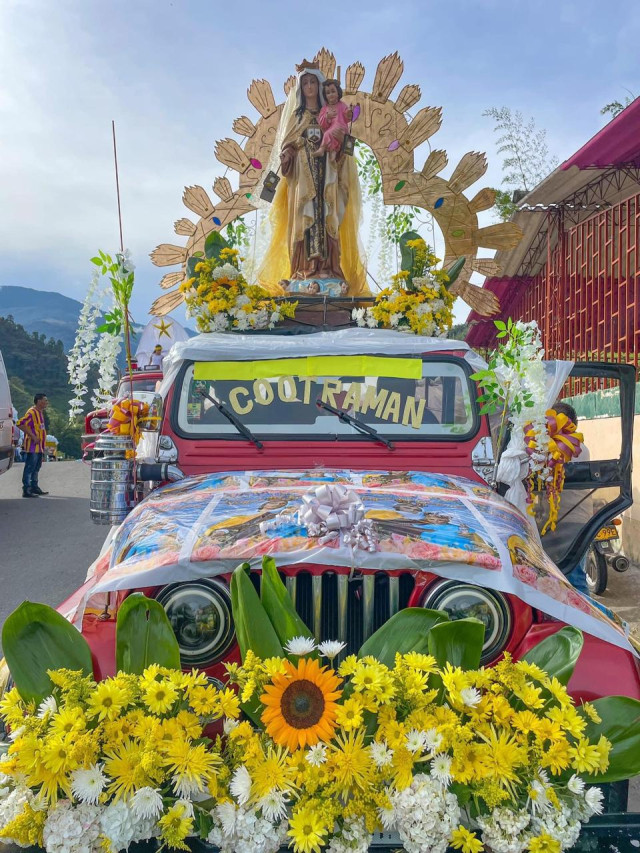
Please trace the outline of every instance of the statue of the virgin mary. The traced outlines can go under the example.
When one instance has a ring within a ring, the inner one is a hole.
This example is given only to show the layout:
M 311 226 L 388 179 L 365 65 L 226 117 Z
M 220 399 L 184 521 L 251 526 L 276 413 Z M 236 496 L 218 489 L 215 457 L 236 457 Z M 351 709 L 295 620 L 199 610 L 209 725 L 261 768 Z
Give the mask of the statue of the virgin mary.
M 357 167 L 353 157 L 343 154 L 326 153 L 321 156 L 313 156 L 321 144 L 322 130 L 318 122 L 318 115 L 324 103 L 323 85 L 325 78 L 317 64 L 304 61 L 298 68 L 297 86 L 290 93 L 283 111 L 276 140 L 283 179 L 278 186 L 270 215 L 272 228 L 271 242 L 258 274 L 259 282 L 272 293 L 280 292 L 362 296 L 369 293 L 366 283 L 366 274 L 359 249 L 358 232 L 361 204 Z

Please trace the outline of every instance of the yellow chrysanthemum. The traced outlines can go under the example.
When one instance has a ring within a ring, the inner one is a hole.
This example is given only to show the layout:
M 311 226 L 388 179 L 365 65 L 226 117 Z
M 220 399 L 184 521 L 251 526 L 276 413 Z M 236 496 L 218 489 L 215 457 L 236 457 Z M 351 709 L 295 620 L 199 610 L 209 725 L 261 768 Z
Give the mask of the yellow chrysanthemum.
M 260 798 L 272 790 L 287 791 L 293 787 L 296 774 L 296 770 L 288 764 L 288 754 L 283 747 L 268 747 L 265 752 L 261 752 L 255 761 L 250 763 L 249 767 L 253 785 L 252 792 L 256 798 Z
M 63 776 L 78 768 L 78 759 L 76 753 L 74 740 L 72 736 L 51 735 L 42 743 L 41 756 L 41 760 L 44 767 L 53 774 L 57 774 Z
M 200 716 L 205 717 L 213 717 L 220 716 L 220 709 L 217 689 L 211 685 L 204 686 L 198 685 L 188 691 L 189 703 L 194 712 Z
M 13 727 L 17 727 L 21 725 L 26 709 L 26 707 L 17 689 L 13 687 L 5 693 L 0 702 L 0 716 L 4 717 L 9 725 Z
M 274 675 L 271 682 L 265 685 L 265 692 L 259 699 L 266 706 L 261 718 L 269 735 L 280 745 L 287 746 L 291 752 L 298 747 L 311 746 L 321 740 L 330 741 L 334 733 L 337 708 L 336 701 L 341 696 L 340 680 L 331 669 L 320 666 L 317 660 L 301 658 L 296 667 L 287 660 L 284 673 Z
M 450 845 L 454 848 L 462 851 L 462 853 L 479 853 L 484 849 L 482 843 L 475 834 L 462 825 L 451 832 Z
M 362 711 L 363 707 L 362 702 L 358 696 L 354 695 L 337 707 L 336 720 L 337 725 L 346 731 L 350 731 L 361 725 L 363 720 Z
M 178 697 L 178 692 L 175 686 L 171 681 L 163 679 L 162 681 L 155 681 L 149 684 L 145 690 L 143 696 L 143 701 L 152 713 L 159 714 L 164 714 L 169 711 Z
M 222 715 L 232 719 L 237 719 L 240 714 L 240 702 L 236 692 L 228 688 L 219 692 L 218 697 L 219 708 Z
M 295 809 L 289 823 L 288 835 L 292 839 L 295 853 L 320 853 L 323 844 L 328 830 L 325 820 L 314 810 L 309 807 Z
M 97 684 L 94 691 L 87 701 L 87 715 L 90 717 L 97 717 L 99 721 L 107 719 L 112 720 L 116 719 L 128 703 L 128 699 L 127 692 L 118 684 L 111 679 L 107 679 Z
M 568 752 L 572 767 L 579 773 L 595 773 L 599 769 L 601 757 L 599 748 L 597 744 L 592 744 L 586 739 L 580 738 L 574 746 L 570 746 Z
M 75 732 L 77 733 L 83 731 L 86 727 L 86 719 L 81 711 L 77 708 L 71 708 L 63 707 L 52 717 L 49 726 L 50 732 L 62 735 L 67 735 Z
M 354 788 L 363 788 L 376 770 L 369 750 L 364 743 L 365 730 L 338 735 L 327 759 L 328 766 L 332 776 L 339 790 L 345 795 Z
M 130 739 L 126 739 L 121 742 L 110 747 L 106 746 L 104 750 L 105 760 L 105 773 L 113 780 L 108 789 L 108 793 L 113 794 L 116 800 L 122 797 L 128 797 L 139 788 L 148 785 L 150 780 L 142 764 L 142 751 L 139 745 Z
M 217 769 L 221 762 L 221 758 L 218 754 L 207 749 L 206 745 L 201 743 L 194 746 L 187 742 L 178 739 L 173 741 L 165 748 L 163 763 L 180 782 L 185 782 L 201 791 L 204 790 L 209 779 L 215 776 Z
M 560 853 L 561 849 L 562 849 L 560 841 L 546 833 L 542 833 L 541 835 L 531 838 L 528 844 L 529 853 Z
M 187 806 L 183 803 L 175 803 L 158 821 L 161 839 L 171 848 L 182 850 L 190 850 L 189 846 L 185 843 L 185 839 L 192 833 L 194 821 L 187 810 Z

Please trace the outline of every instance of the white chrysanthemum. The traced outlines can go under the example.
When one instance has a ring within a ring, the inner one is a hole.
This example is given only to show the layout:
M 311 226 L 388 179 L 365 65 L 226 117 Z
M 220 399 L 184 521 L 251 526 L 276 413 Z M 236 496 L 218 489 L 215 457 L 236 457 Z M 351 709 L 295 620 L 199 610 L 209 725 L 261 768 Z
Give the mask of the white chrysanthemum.
M 73 794 L 76 799 L 82 802 L 97 805 L 101 794 L 108 780 L 102 771 L 102 765 L 94 764 L 90 768 L 75 770 L 71 775 L 71 789 Z
M 25 726 L 21 726 L 13 729 L 9 732 L 9 737 L 11 741 L 15 741 L 23 735 L 25 731 Z
M 346 646 L 346 643 L 339 641 L 334 640 L 330 641 L 325 641 L 319 644 L 317 648 L 321 655 L 331 660 L 338 656 Z
M 162 814 L 163 808 L 163 802 L 162 797 L 158 790 L 148 787 L 144 787 L 137 790 L 132 799 L 131 805 L 133 813 L 139 818 L 157 818 Z
M 603 810 L 602 799 L 603 801 L 603 794 L 601 789 L 597 787 L 592 787 L 587 789 L 584 795 L 585 801 L 589 808 L 591 809 L 592 813 L 597 815 L 602 814 Z
M 385 830 L 389 830 L 394 828 L 396 823 L 396 815 L 394 810 L 392 807 L 391 809 L 379 808 L 378 811 L 379 818 L 382 825 Z
M 574 794 L 578 795 L 582 794 L 585 788 L 585 784 L 583 780 L 577 775 L 574 773 L 567 784 L 568 790 Z
M 372 759 L 378 768 L 385 766 L 391 763 L 393 759 L 393 752 L 383 740 L 379 742 L 372 742 L 369 747 Z
M 48 714 L 55 714 L 57 711 L 57 702 L 54 696 L 50 695 L 43 700 L 38 707 L 37 714 L 37 718 L 43 719 Z
M 425 732 L 413 728 L 406 736 L 406 746 L 409 751 L 414 753 L 422 751 L 425 745 Z
M 464 704 L 469 707 L 473 707 L 477 706 L 481 699 L 481 695 L 480 691 L 473 687 L 467 687 L 460 690 L 460 695 Z
M 439 781 L 445 787 L 449 785 L 452 780 L 451 769 L 451 758 L 447 755 L 443 753 L 439 753 L 434 756 L 431 763 L 431 776 Z
M 223 728 L 224 734 L 228 736 L 239 724 L 239 721 L 231 718 L 225 718 L 223 724 Z
M 306 754 L 306 761 L 313 766 L 319 766 L 326 762 L 326 758 L 327 748 L 323 743 L 319 743 L 309 748 Z
M 249 773 L 245 765 L 241 765 L 234 772 L 230 786 L 230 791 L 237 801 L 242 805 L 246 804 L 250 797 L 252 781 Z
M 432 728 L 423 733 L 425 749 L 430 752 L 435 752 L 440 746 L 442 742 L 442 735 L 434 728 Z
M 288 641 L 284 648 L 287 653 L 299 656 L 302 656 L 310 653 L 314 651 L 316 647 L 315 642 L 312 638 L 302 636 L 298 636 Z
M 273 823 L 282 819 L 287 815 L 287 809 L 288 795 L 284 792 L 280 791 L 276 789 L 272 789 L 258 801 L 257 805 L 266 819 Z
M 232 836 L 235 830 L 237 812 L 238 810 L 235 804 L 232 802 L 227 801 L 216 806 L 215 812 L 219 820 L 225 835 Z
M 186 776 L 179 776 L 178 774 L 174 774 L 171 780 L 174 793 L 180 799 L 189 800 L 196 797 L 202 790 L 202 786 L 197 781 L 188 779 Z

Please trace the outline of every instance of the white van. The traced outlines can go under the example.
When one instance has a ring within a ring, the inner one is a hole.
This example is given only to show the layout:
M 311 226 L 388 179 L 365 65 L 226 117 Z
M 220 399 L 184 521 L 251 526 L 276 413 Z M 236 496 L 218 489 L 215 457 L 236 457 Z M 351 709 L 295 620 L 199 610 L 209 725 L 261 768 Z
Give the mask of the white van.
M 1 352 L 0 353 L 0 475 L 8 470 L 13 463 L 14 458 L 13 435 L 13 411 L 7 374 Z

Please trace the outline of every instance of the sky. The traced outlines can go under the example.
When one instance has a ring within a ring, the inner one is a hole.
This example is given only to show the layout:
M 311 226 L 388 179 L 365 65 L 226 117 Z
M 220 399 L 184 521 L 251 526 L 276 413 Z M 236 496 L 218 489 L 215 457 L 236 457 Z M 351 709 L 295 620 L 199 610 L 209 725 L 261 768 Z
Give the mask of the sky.
M 212 154 L 216 140 L 232 136 L 232 121 L 242 114 L 257 118 L 245 92 L 253 79 L 268 78 L 276 96 L 300 59 L 313 57 L 322 45 L 330 49 L 343 69 L 358 59 L 367 70 L 363 88 L 370 88 L 378 60 L 397 49 L 406 67 L 395 94 L 407 83 L 417 83 L 423 92 L 420 106 L 443 106 L 443 127 L 432 141 L 449 152 L 448 176 L 466 150 L 486 151 L 490 170 L 472 190 L 501 184 L 501 164 L 491 120 L 481 115 L 489 106 L 517 108 L 547 131 L 549 150 L 562 162 L 607 122 L 599 110 L 606 103 L 640 93 L 640 4 L 635 0 L 448 0 L 338 1 L 244 0 L 240 3 L 193 0 L 0 0 L 0 284 L 56 291 L 82 301 L 92 273 L 90 259 L 99 248 L 114 253 L 119 245 L 111 121 L 116 121 L 124 238 L 137 266 L 132 309 L 136 321 L 145 322 L 165 270 L 153 266 L 148 256 L 158 243 L 185 244 L 173 231 L 174 220 L 192 215 L 181 202 L 183 186 L 197 184 L 207 189 L 224 170 Z

